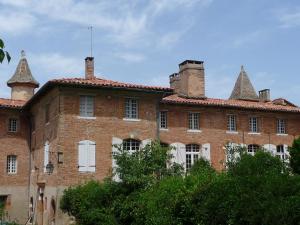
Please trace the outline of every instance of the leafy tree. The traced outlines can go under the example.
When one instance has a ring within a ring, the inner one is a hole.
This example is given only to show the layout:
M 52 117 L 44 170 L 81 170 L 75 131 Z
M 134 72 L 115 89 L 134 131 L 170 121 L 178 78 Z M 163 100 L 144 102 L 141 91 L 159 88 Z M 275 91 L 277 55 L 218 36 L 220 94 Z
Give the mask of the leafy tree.
M 289 148 L 290 158 L 290 166 L 292 170 L 293 173 L 296 174 L 300 175 L 300 136 L 299 138 L 294 140 L 292 147 Z
M 0 37 L 0 63 L 2 63 L 5 58 L 6 58 L 9 63 L 11 59 L 11 58 L 8 52 L 4 50 L 5 46 L 3 41 Z

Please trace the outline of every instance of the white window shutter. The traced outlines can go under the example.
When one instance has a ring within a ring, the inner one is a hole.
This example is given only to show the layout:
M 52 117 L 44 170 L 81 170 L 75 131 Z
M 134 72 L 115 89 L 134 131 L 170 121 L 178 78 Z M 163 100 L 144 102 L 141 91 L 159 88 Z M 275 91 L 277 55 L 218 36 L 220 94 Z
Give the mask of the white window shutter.
M 201 158 L 202 157 L 206 160 L 210 162 L 211 162 L 210 148 L 210 144 L 208 143 L 204 144 L 202 146 Z
M 116 160 L 113 158 L 113 154 L 116 154 L 118 151 L 118 147 L 120 147 L 122 145 L 123 141 L 122 139 L 115 137 L 113 137 L 112 140 L 112 172 L 115 172 L 117 165 Z M 120 180 L 119 176 L 115 175 L 113 178 L 114 181 L 119 182 Z
M 276 156 L 277 149 L 275 145 L 271 144 L 267 144 L 263 145 L 263 148 L 273 156 Z
M 290 157 L 289 150 L 288 148 L 290 147 L 288 145 L 284 145 L 284 153 L 285 157 L 284 157 L 287 162 L 288 162 Z
M 141 146 L 143 149 L 147 144 L 151 144 L 151 142 L 153 140 L 150 139 L 146 139 L 142 141 Z
M 85 141 L 81 141 L 80 143 L 79 141 L 78 148 L 78 168 L 79 172 L 86 172 L 87 170 L 87 142 Z
M 186 150 L 186 148 L 184 144 L 182 143 L 172 143 L 171 146 L 172 148 L 171 153 L 173 157 L 172 161 L 181 165 L 184 167 L 185 167 Z
M 46 166 L 48 165 L 49 161 L 49 145 L 48 141 L 47 141 L 44 146 L 44 172 L 46 172 Z
M 91 172 L 95 172 L 96 168 L 96 159 L 95 161 L 96 155 L 96 146 L 95 142 L 93 142 L 89 141 L 88 145 L 88 149 L 87 154 L 88 163 L 87 167 L 88 165 L 87 171 Z

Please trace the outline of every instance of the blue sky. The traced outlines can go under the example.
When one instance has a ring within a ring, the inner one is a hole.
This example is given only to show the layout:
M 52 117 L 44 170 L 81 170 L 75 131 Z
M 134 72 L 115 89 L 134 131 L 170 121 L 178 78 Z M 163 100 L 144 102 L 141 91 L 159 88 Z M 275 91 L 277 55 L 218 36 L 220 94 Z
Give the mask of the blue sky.
M 90 37 L 88 26 L 94 26 L 94 45 L 95 68 L 97 75 L 108 79 L 145 84 L 168 86 L 168 75 L 178 71 L 178 64 L 186 59 L 204 60 L 205 64 L 206 78 L 206 93 L 208 97 L 229 98 L 241 66 L 243 64 L 257 91 L 266 88 L 270 88 L 272 98 L 283 97 L 299 105 L 300 103 L 300 2 L 296 0 L 153 0 L 134 0 L 130 1 L 120 0 L 108 1 L 92 0 L 81 1 L 75 0 L 0 0 L 0 36 L 5 42 L 7 50 L 11 53 L 12 59 L 11 64 L 3 63 L 0 67 L 0 97 L 10 97 L 10 89 L 6 86 L 6 82 L 13 73 L 20 57 L 20 50 L 25 49 L 32 72 L 37 80 L 42 84 L 51 79 L 61 77 L 83 77 L 84 71 L 84 58 L 90 54 Z

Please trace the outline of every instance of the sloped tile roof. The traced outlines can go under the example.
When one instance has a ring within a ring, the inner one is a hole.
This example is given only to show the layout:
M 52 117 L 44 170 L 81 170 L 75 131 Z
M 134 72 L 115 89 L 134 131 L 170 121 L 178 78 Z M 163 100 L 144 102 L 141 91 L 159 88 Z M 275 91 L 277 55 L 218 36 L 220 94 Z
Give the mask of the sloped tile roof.
M 19 100 L 15 100 L 9 99 L 0 98 L 0 108 L 21 108 L 24 104 L 25 106 L 26 101 Z
M 152 91 L 160 91 L 173 92 L 172 88 L 156 86 L 150 86 L 135 84 L 126 83 L 109 80 L 105 79 L 97 78 L 93 79 L 75 78 L 64 78 L 62 79 L 58 79 L 50 80 L 49 83 L 52 84 L 62 84 L 79 85 L 88 86 L 101 87 L 105 87 L 131 89 L 149 90 Z
M 230 99 L 247 100 L 258 100 L 258 96 L 243 66 L 242 65 L 240 73 L 235 84 L 234 88 L 230 97 Z
M 252 109 L 262 111 L 272 111 L 287 112 L 291 112 L 300 113 L 300 108 L 295 106 L 281 105 L 275 104 L 272 102 L 262 102 L 254 101 L 236 100 L 232 99 L 228 100 L 222 99 L 209 98 L 205 99 L 190 99 L 177 96 L 179 95 L 174 94 L 163 98 L 162 103 L 173 104 L 185 104 L 190 105 L 209 106 L 222 107 L 233 108 L 248 109 Z
M 30 84 L 31 84 L 38 88 L 39 84 L 33 77 L 30 69 L 26 58 L 25 57 L 25 53 L 23 50 L 21 53 L 21 58 L 14 74 L 7 82 L 7 85 L 10 86 L 16 83 L 20 83 L 25 84 L 23 83 Z

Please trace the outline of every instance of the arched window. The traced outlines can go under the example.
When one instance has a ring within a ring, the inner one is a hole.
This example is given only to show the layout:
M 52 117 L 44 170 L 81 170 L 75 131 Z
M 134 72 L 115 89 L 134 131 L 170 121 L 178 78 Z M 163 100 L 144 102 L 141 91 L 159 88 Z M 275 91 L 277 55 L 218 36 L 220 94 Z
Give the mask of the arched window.
M 200 145 L 196 144 L 189 144 L 187 145 L 186 146 L 186 159 L 185 163 L 186 171 L 189 171 L 193 164 L 199 159 L 200 155 Z
M 17 172 L 17 156 L 15 155 L 8 155 L 7 158 L 7 173 L 10 174 L 16 174 Z
M 96 164 L 95 160 L 96 154 L 96 143 L 92 141 L 86 140 L 82 141 L 81 140 L 78 144 L 78 168 L 79 172 L 95 172 Z
M 254 144 L 250 144 L 250 146 L 249 144 L 247 150 L 248 154 L 254 155 L 259 149 L 260 148 L 259 145 Z
M 280 159 L 284 161 L 286 159 L 285 154 L 285 150 L 284 145 L 278 145 L 276 148 L 276 157 L 278 157 Z
M 44 173 L 48 172 L 46 170 L 46 166 L 48 165 L 49 161 L 49 143 L 47 140 L 44 146 Z
M 123 140 L 123 149 L 129 152 L 130 153 L 132 153 L 137 151 L 141 148 L 140 147 L 141 142 L 139 140 L 131 139 L 127 139 Z

